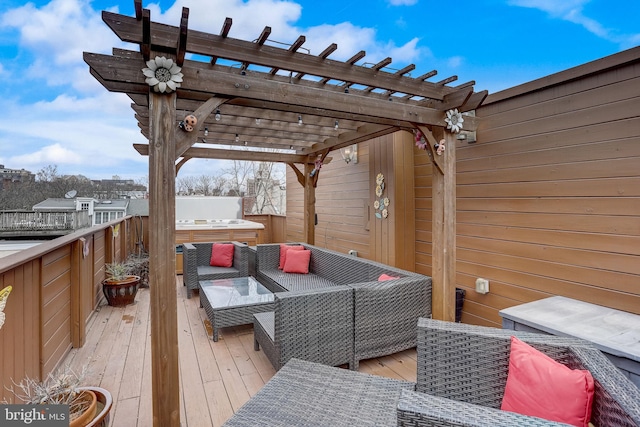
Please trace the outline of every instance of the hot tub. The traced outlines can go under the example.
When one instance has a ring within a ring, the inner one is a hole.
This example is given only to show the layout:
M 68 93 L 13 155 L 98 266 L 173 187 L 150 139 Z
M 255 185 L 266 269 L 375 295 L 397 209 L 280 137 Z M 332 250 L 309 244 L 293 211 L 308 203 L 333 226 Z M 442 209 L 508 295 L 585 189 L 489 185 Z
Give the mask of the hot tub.
M 195 230 L 218 229 L 264 229 L 264 225 L 259 223 L 241 219 L 185 219 L 176 221 L 176 230 Z
M 181 274 L 183 269 L 182 250 L 182 244 L 189 242 L 221 242 L 236 241 L 252 246 L 263 243 L 264 225 L 261 223 L 240 219 L 177 219 L 176 224 L 176 273 Z

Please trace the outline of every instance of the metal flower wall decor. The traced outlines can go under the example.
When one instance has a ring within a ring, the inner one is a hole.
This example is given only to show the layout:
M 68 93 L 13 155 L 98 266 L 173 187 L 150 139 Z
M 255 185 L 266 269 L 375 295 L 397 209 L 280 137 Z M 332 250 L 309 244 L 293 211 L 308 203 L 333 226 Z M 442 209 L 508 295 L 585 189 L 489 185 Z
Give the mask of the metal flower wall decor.
M 163 56 L 159 56 L 146 62 L 148 68 L 143 68 L 142 70 L 143 74 L 147 77 L 145 81 L 149 86 L 153 87 L 155 92 L 165 93 L 169 93 L 176 90 L 180 86 L 183 79 L 183 74 L 181 73 L 181 69 L 171 58 L 167 58 Z
M 444 119 L 447 124 L 447 128 L 453 132 L 457 133 L 463 128 L 463 124 L 464 120 L 462 114 L 456 109 L 448 110 Z
M 384 175 L 381 173 L 379 173 L 376 178 L 376 186 L 375 193 L 377 198 L 374 202 L 375 214 L 376 218 L 380 219 L 388 217 L 388 208 L 390 204 L 390 200 L 386 197 L 382 198 L 385 188 Z

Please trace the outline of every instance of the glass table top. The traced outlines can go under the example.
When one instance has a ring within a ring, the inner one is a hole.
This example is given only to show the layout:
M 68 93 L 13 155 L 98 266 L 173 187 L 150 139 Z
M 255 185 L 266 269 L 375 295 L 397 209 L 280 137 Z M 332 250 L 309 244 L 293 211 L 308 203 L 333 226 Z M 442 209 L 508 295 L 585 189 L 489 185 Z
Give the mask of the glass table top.
M 240 278 L 235 278 L 200 281 L 201 290 L 205 295 L 213 309 L 272 302 L 274 301 L 273 293 L 252 277 L 244 277 Z

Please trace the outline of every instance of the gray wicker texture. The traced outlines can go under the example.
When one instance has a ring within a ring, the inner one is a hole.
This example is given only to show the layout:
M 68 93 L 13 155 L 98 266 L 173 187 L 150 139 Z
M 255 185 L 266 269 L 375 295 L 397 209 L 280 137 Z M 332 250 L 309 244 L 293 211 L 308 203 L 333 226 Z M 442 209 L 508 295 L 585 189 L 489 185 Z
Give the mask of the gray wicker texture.
M 420 318 L 418 325 L 418 352 L 417 391 L 431 395 L 492 408 L 500 408 L 507 377 L 510 348 L 510 337 L 514 335 L 556 360 L 574 369 L 588 369 L 595 379 L 595 393 L 592 417 L 593 424 L 599 427 L 610 426 L 640 426 L 640 391 L 598 350 L 586 341 L 570 338 L 476 326 Z M 453 422 L 449 425 L 460 425 Z
M 210 265 L 211 255 L 213 242 L 198 243 L 183 243 L 183 278 L 184 284 L 187 288 L 187 297 L 191 298 L 192 292 L 198 289 L 199 282 L 203 280 L 212 280 L 248 276 L 249 260 L 248 245 L 238 242 L 214 242 L 217 243 L 231 243 L 235 244 L 234 251 L 233 267 L 215 267 Z
M 258 268 L 257 278 L 268 288 L 274 292 L 325 288 L 340 285 L 347 285 L 354 289 L 354 370 L 360 360 L 388 355 L 417 346 L 416 326 L 417 318 L 431 316 L 431 278 L 426 276 L 356 257 L 306 244 L 302 245 L 311 251 L 310 274 L 293 274 L 285 273 L 278 269 L 280 250 L 280 244 L 257 245 Z M 379 283 L 378 277 L 384 273 L 400 278 Z
M 227 422 L 226 426 L 365 426 L 369 425 L 499 427 L 565 425 L 499 410 L 505 384 L 507 366 L 501 361 L 509 355 L 511 331 L 420 318 L 418 322 L 417 383 L 415 391 L 408 382 L 397 390 L 396 380 L 376 376 L 375 385 L 369 384 L 369 375 L 292 359 L 253 397 Z M 551 356 L 556 357 L 573 368 L 588 369 L 595 379 L 595 392 L 591 422 L 598 427 L 640 426 L 640 392 L 601 352 L 585 341 L 539 334 L 515 333 L 519 338 Z M 269 318 L 270 312 L 254 316 Z M 431 395 L 419 392 L 431 388 Z
M 431 278 L 425 276 L 413 275 L 395 280 L 353 284 L 349 285 L 354 289 L 354 354 L 356 369 L 359 360 L 383 356 L 399 352 L 417 346 L 417 335 L 415 326 L 418 319 L 430 315 L 431 311 Z
M 369 375 L 300 360 L 292 359 L 254 396 L 223 425 L 229 427 L 245 426 L 252 427 L 329 426 L 335 427 L 370 426 L 396 426 L 396 403 L 402 389 L 413 389 L 414 383 Z
M 476 426 L 499 427 L 529 426 L 534 427 L 568 426 L 566 424 L 558 423 L 534 417 L 525 416 L 496 409 L 467 403 L 407 390 L 402 390 L 400 396 L 397 408 L 397 426 L 404 427 L 437 427 L 454 426 L 469 427 Z
M 292 357 L 333 366 L 348 364 L 353 367 L 353 300 L 351 287 L 337 286 L 320 290 L 298 291 L 275 294 L 273 324 L 267 317 L 266 313 L 262 316 L 255 316 L 254 327 L 255 348 L 262 346 L 267 356 L 276 370 L 280 369 Z

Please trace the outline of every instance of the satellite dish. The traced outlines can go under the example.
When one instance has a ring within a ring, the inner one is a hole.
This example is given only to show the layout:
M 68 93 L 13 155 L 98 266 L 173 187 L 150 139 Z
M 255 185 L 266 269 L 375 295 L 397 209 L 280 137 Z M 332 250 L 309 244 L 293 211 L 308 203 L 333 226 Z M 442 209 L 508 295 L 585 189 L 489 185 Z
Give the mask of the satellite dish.
M 77 195 L 77 191 L 75 190 L 71 190 L 67 192 L 64 197 L 67 199 L 71 199 L 75 197 Z

